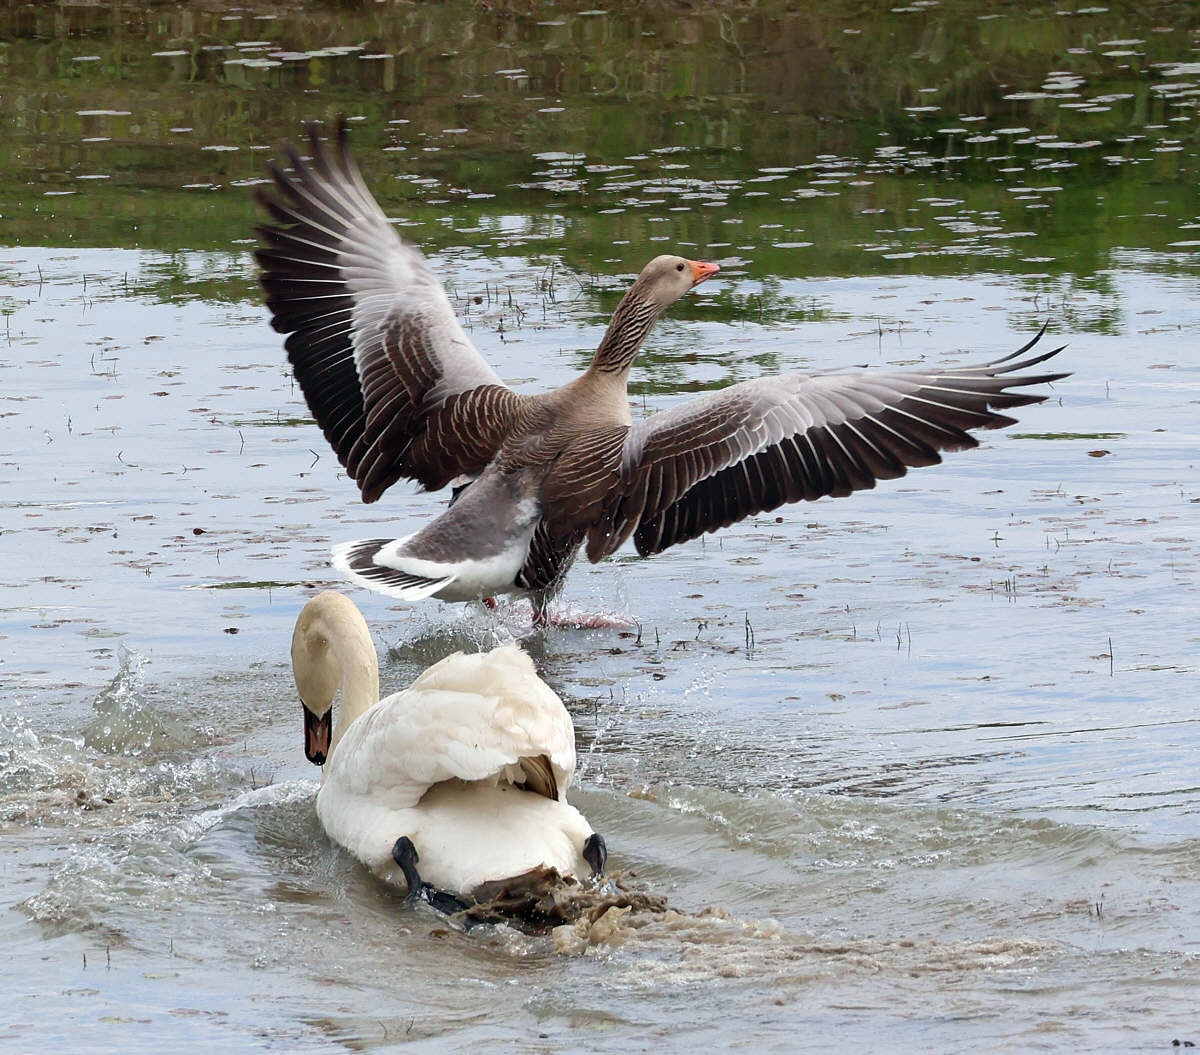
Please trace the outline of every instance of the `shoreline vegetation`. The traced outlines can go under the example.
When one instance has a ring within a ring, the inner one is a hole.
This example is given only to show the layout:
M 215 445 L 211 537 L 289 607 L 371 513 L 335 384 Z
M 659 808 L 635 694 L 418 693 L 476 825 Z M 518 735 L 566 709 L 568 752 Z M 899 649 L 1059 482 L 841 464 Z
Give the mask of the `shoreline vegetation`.
M 589 4 L 455 2 L 434 5 L 333 3 L 137 5 L 0 5 L 0 76 L 11 147 L 0 160 L 0 244 L 248 252 L 258 215 L 250 189 L 265 177 L 264 162 L 308 120 L 347 114 L 367 181 L 413 241 L 430 251 L 468 246 L 487 255 L 553 259 L 582 274 L 634 273 L 659 241 L 753 264 L 753 272 L 775 276 L 1005 272 L 1037 276 L 1076 275 L 1095 283 L 1126 254 L 1156 254 L 1151 269 L 1191 271 L 1200 242 L 1200 182 L 1197 178 L 1196 32 L 1179 4 L 1022 9 L 999 1 L 962 6 L 827 4 L 820 11 L 790 10 L 787 3 L 650 3 L 635 13 L 599 13 Z M 246 301 L 257 297 L 249 265 L 213 296 Z

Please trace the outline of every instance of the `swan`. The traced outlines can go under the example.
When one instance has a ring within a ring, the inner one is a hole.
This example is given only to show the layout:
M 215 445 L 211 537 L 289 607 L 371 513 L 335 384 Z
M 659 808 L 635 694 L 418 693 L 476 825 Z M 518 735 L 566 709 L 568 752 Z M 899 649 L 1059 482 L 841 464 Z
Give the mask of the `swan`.
M 377 656 L 367 624 L 353 601 L 336 591 L 324 591 L 307 602 L 295 623 L 291 651 L 294 678 L 303 708 L 306 758 L 323 769 L 315 810 L 326 833 L 384 881 L 407 887 L 409 899 L 422 899 L 447 912 L 465 908 L 472 891 L 482 884 L 518 876 L 542 866 L 579 880 L 603 871 L 607 853 L 604 841 L 565 797 L 575 769 L 574 730 L 570 716 L 558 696 L 537 675 L 531 658 L 513 643 L 479 654 L 453 653 L 427 669 L 406 689 L 380 700 Z M 333 705 L 340 691 L 335 721 Z
M 692 399 L 633 423 L 627 385 L 629 371 L 656 320 L 678 299 L 720 271 L 719 265 L 669 254 L 651 259 L 620 302 L 587 370 L 556 390 L 526 396 L 507 387 L 468 339 L 438 279 L 416 248 L 402 241 L 370 193 L 349 151 L 344 120 L 330 148 L 316 124 L 310 125 L 311 161 L 287 145 L 291 171 L 271 165 L 276 194 L 259 189 L 259 200 L 274 222 L 258 227 L 260 286 L 309 408 L 367 503 L 403 477 L 427 489 L 456 488 L 451 507 L 412 536 L 339 542 L 333 549 L 333 566 L 358 585 L 407 601 L 490 599 L 501 593 L 529 594 L 539 624 L 581 547 L 593 563 L 613 553 L 630 537 L 643 557 L 790 502 L 842 496 L 941 461 L 940 452 L 976 447 L 972 431 L 1014 424 L 1003 410 L 1043 401 L 1046 395 L 1026 390 L 1069 375 L 1059 372 L 1026 372 L 1063 350 L 1030 352 L 1042 332 L 1011 356 L 972 366 L 894 371 L 795 373 L 755 378 Z

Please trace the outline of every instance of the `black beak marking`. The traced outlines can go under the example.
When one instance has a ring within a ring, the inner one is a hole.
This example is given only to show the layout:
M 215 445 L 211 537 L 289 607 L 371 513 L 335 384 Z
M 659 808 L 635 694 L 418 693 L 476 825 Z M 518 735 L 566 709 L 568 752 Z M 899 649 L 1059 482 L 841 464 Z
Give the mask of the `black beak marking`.
M 329 754 L 332 728 L 332 710 L 327 711 L 319 717 L 302 704 L 304 712 L 305 742 L 305 754 L 307 759 L 314 764 L 320 766 L 324 764 Z

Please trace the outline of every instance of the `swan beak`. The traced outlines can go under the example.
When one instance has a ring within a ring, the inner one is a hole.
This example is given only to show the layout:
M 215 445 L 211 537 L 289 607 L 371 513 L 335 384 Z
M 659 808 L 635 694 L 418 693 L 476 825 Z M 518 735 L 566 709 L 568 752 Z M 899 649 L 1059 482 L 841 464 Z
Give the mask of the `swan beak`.
M 319 767 L 324 764 L 329 753 L 332 727 L 332 709 L 318 716 L 302 704 L 304 712 L 305 740 L 305 754 L 308 760 Z
M 716 263 L 691 261 L 688 262 L 692 269 L 694 280 L 692 284 L 692 288 L 699 284 L 720 271 L 719 267 Z

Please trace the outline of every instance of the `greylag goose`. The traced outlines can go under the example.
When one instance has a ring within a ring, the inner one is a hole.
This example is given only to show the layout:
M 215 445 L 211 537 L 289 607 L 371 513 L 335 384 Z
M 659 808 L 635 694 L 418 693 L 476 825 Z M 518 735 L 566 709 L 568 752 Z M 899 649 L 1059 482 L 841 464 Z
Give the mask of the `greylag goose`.
M 278 193 L 257 195 L 274 222 L 259 227 L 261 280 L 274 329 L 285 334 L 288 356 L 310 409 L 365 502 L 373 502 L 401 477 L 432 491 L 452 484 L 456 496 L 447 510 L 407 538 L 357 540 L 334 547 L 334 565 L 358 585 L 402 599 L 472 600 L 509 592 L 530 594 L 539 623 L 581 546 L 592 563 L 612 554 L 630 537 L 642 557 L 789 502 L 844 496 L 941 460 L 939 452 L 978 446 L 969 430 L 1005 427 L 1016 420 L 998 411 L 1043 401 L 1046 395 L 1022 391 L 1069 375 L 1028 371 L 1062 350 L 1031 352 L 1046 328 L 1015 353 L 986 364 L 937 370 L 795 373 L 751 379 L 632 422 L 627 377 L 652 324 L 673 302 L 720 270 L 717 265 L 664 254 L 647 264 L 619 304 L 586 372 L 554 391 L 526 396 L 506 387 L 464 333 L 439 282 L 419 252 L 400 238 L 367 188 L 348 147 L 344 121 L 331 147 L 310 124 L 311 160 L 286 144 L 291 170 L 270 166 Z
M 291 650 L 294 677 L 304 712 L 306 758 L 324 768 L 315 808 L 326 833 L 385 881 L 406 885 L 410 899 L 427 901 L 443 911 L 459 911 L 481 886 L 554 869 L 560 879 L 579 879 L 604 871 L 605 842 L 565 798 L 575 769 L 574 728 L 560 697 L 538 676 L 528 655 L 513 643 L 482 654 L 449 655 L 422 673 L 408 689 L 380 700 L 377 655 L 366 623 L 353 601 L 334 591 L 324 591 L 307 602 L 296 621 Z M 335 724 L 333 700 L 340 693 Z

